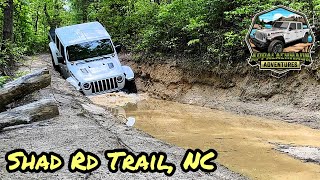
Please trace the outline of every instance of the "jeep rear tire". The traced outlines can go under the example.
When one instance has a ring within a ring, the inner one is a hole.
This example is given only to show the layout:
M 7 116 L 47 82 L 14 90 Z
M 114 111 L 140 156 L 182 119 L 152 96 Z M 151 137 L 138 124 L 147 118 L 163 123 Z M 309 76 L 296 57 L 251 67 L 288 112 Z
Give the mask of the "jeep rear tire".
M 52 63 L 54 70 L 57 70 L 55 71 L 60 72 L 59 66 L 57 64 L 56 66 L 54 60 L 51 49 L 50 52 Z
M 273 40 L 268 47 L 268 52 L 271 53 L 279 53 L 283 52 L 284 47 L 284 43 L 282 41 L 278 40 Z
M 308 43 L 308 35 L 307 32 L 303 38 L 302 39 L 303 44 L 304 43 Z
M 136 85 L 135 80 L 130 80 L 132 81 L 125 80 L 125 85 L 124 89 L 130 94 L 131 93 L 137 93 L 137 89 Z

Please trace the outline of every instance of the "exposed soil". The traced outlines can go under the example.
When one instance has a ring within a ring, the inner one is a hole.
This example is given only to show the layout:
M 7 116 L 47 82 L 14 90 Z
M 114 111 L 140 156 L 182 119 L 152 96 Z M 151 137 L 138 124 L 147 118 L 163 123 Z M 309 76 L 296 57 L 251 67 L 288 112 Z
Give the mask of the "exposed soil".
M 243 70 L 236 73 L 223 73 L 223 68 L 220 73 L 216 73 L 201 72 L 196 74 L 189 70 L 182 69 L 177 61 L 171 60 L 159 63 L 155 60 L 150 63 L 146 60 L 142 61 L 134 61 L 130 54 L 122 55 L 121 59 L 134 69 L 137 77 L 136 80 L 140 92 L 146 92 L 152 97 L 205 107 L 242 114 L 252 115 L 285 121 L 291 123 L 297 123 L 318 129 L 320 128 L 320 83 L 316 79 L 319 75 L 315 74 L 317 67 L 305 68 L 299 72 L 290 72 L 281 78 L 275 78 L 268 72 L 257 71 L 257 67 L 247 67 L 250 65 L 244 65 Z
M 172 110 L 172 116 L 168 115 L 168 126 L 164 117 L 153 117 L 162 114 L 158 111 L 154 112 L 158 107 L 140 105 L 139 110 L 127 110 L 127 115 L 137 116 L 137 126 L 156 137 L 183 147 L 206 147 L 212 145 L 225 154 L 231 155 L 219 159 L 222 163 L 236 172 L 240 172 L 252 178 L 276 178 L 281 179 L 285 178 L 294 179 L 298 177 L 309 179 L 319 178 L 319 150 L 320 106 L 319 62 L 315 61 L 311 67 L 304 67 L 302 71 L 296 72 L 290 72 L 279 78 L 273 77 L 270 72 L 263 72 L 254 67 L 243 65 L 242 70 L 237 66 L 233 72 L 222 68 L 220 73 L 216 68 L 210 72 L 185 68 L 182 60 L 167 59 L 138 60 L 129 54 L 125 54 L 121 57 L 123 61 L 133 68 L 136 74 L 136 80 L 140 92 L 145 92 L 154 98 L 173 101 L 187 104 L 201 106 L 223 111 L 225 112 L 211 114 L 214 120 L 205 123 L 188 123 L 184 119 L 190 114 L 184 107 L 183 118 L 179 118 L 179 113 L 173 111 L 180 105 L 166 107 L 169 115 Z M 209 126 L 210 122 L 215 124 L 217 119 L 222 119 L 231 126 L 242 120 L 240 116 L 231 118 L 232 115 L 223 115 L 226 111 L 240 115 L 254 115 L 256 120 L 252 123 L 249 117 L 233 129 L 225 130 L 228 126 L 216 129 L 215 125 Z M 210 134 L 216 133 L 223 136 L 219 142 L 214 137 L 210 138 Z M 187 128 L 174 129 L 179 122 L 183 122 L 182 126 Z M 202 132 L 188 131 L 188 127 L 195 129 L 201 128 Z M 249 132 L 248 136 L 242 140 L 237 138 L 245 136 Z M 142 116 L 150 111 L 149 116 Z M 314 131 L 303 126 L 312 127 Z M 192 111 L 199 108 L 195 107 L 190 110 Z M 316 133 L 310 137 L 310 132 Z M 229 138 L 234 134 L 236 138 Z M 294 173 L 287 173 L 294 169 Z M 255 163 L 250 163 L 249 158 Z M 274 126 L 272 121 L 278 125 Z M 237 134 L 239 130 L 243 131 Z
M 168 179 L 163 174 L 155 173 L 139 173 L 135 174 L 123 173 L 112 173 L 108 171 L 106 163 L 103 156 L 104 151 L 119 148 L 125 148 L 135 153 L 143 151 L 148 153 L 153 151 L 157 152 L 162 151 L 168 153 L 168 161 L 174 163 L 178 167 L 186 150 L 163 142 L 152 137 L 141 131 L 126 126 L 118 119 L 109 112 L 100 107 L 91 104 L 91 101 L 75 90 L 52 69 L 50 57 L 48 54 L 34 57 L 25 63 L 29 64 L 21 70 L 31 70 L 44 67 L 48 67 L 52 74 L 52 86 L 28 96 L 23 100 L 12 105 L 13 107 L 19 105 L 46 97 L 54 97 L 59 104 L 60 116 L 46 121 L 25 125 L 8 128 L 3 132 L 0 133 L 0 179 Z M 80 148 L 98 155 L 102 161 L 102 166 L 91 174 L 71 173 L 67 170 L 67 166 L 56 173 L 18 173 L 9 174 L 5 169 L 6 163 L 4 157 L 7 152 L 18 148 L 24 149 L 28 152 L 35 151 L 36 153 L 53 151 L 59 153 L 67 162 L 71 153 Z M 189 173 L 184 173 L 178 168 L 172 179 L 245 179 L 244 177 L 232 172 L 219 164 L 217 172 L 211 173 L 205 173 L 201 172 Z

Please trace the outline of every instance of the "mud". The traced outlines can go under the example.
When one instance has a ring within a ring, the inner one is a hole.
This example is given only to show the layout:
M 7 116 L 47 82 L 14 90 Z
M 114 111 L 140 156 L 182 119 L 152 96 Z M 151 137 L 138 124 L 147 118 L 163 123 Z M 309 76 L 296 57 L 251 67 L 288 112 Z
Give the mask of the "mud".
M 238 69 L 236 74 L 224 69 L 219 70 L 220 74 L 212 72 L 207 72 L 193 73 L 192 70 L 182 69 L 177 60 L 170 60 L 159 63 L 156 61 L 149 63 L 145 61 L 140 62 L 133 59 L 129 53 L 121 56 L 122 60 L 133 68 L 137 76 L 136 80 L 138 85 L 139 91 L 148 93 L 150 96 L 161 99 L 174 101 L 187 104 L 191 104 L 240 114 L 253 115 L 294 123 L 302 124 L 316 129 L 320 129 L 320 92 L 320 83 L 316 80 L 313 67 L 309 68 L 305 68 L 300 72 L 291 72 L 281 78 L 272 77 L 270 73 L 257 70 L 245 64 L 241 67 L 235 67 L 232 69 Z
M 136 118 L 136 127 L 161 140 L 186 148 L 198 148 L 205 149 L 212 148 L 217 150 L 219 154 L 217 161 L 232 170 L 242 174 L 252 179 L 320 179 L 320 166 L 312 163 L 305 163 L 279 151 L 286 152 L 285 149 L 276 150 L 278 144 L 290 144 L 290 146 L 309 146 L 320 147 L 320 132 L 316 130 L 300 125 L 289 124 L 284 122 L 261 118 L 253 116 L 241 116 L 226 112 L 214 110 L 208 108 L 165 101 L 148 98 L 133 104 L 129 103 L 124 108 L 127 116 L 131 116 Z M 298 156 L 302 156 L 311 160 L 317 161 L 318 156 L 309 153 L 317 153 L 316 151 L 301 149 L 287 149 Z M 99 105 L 103 102 L 98 101 Z M 104 98 L 102 96 L 98 99 Z
M 197 74 L 191 73 L 179 66 L 177 60 L 158 61 L 137 61 L 128 54 L 121 56 L 123 61 L 130 65 L 136 73 L 136 80 L 140 92 L 148 93 L 148 95 L 155 98 L 210 108 L 206 111 L 214 109 L 233 113 L 233 116 L 216 113 L 212 114 L 213 119 L 220 118 L 219 122 L 224 121 L 225 126 L 210 125 L 216 122 L 211 120 L 202 121 L 199 117 L 199 125 L 195 122 L 191 123 L 182 119 L 195 118 L 186 109 L 176 112 L 170 109 L 156 111 L 159 107 L 140 104 L 137 109 L 127 108 L 127 115 L 136 117 L 136 126 L 156 137 L 183 147 L 190 147 L 194 146 L 204 147 L 212 145 L 223 154 L 234 155 L 221 158 L 220 162 L 233 170 L 244 174 L 252 178 L 300 179 L 319 179 L 319 131 L 314 129 L 320 129 L 320 93 L 319 73 L 315 74 L 317 65 L 306 68 L 299 72 L 291 72 L 279 79 L 273 77 L 268 73 L 258 71 L 244 65 L 242 71 L 238 69 L 239 73 L 223 72 L 201 72 Z M 254 121 L 246 120 L 239 124 L 239 117 L 244 115 L 254 115 Z M 190 131 L 191 127 L 201 130 L 196 132 Z M 210 138 L 210 134 L 216 135 L 216 131 L 219 136 Z M 181 105 L 178 104 L 170 108 L 175 109 Z M 229 124 L 234 128 L 228 129 Z M 180 128 L 174 129 L 178 124 Z M 162 109 L 164 105 L 158 105 Z M 149 115 L 141 115 L 149 112 Z M 235 117 L 234 114 L 241 115 Z M 224 137 L 219 137 L 221 133 Z
M 123 92 L 119 92 L 117 93 L 112 93 L 94 96 L 89 96 L 88 98 L 93 102 L 96 104 L 101 106 L 110 108 L 123 107 L 129 104 L 135 104 L 139 102 L 148 98 L 148 95 L 146 94 L 138 94 L 140 95 L 134 94 L 127 94 Z
M 78 92 L 55 72 L 52 69 L 50 56 L 46 54 L 34 57 L 29 60 L 21 70 L 26 71 L 44 67 L 48 67 L 52 74 L 52 86 L 42 90 L 27 97 L 13 105 L 23 104 L 27 102 L 31 102 L 44 97 L 51 97 L 55 99 L 59 105 L 60 116 L 46 121 L 25 125 L 8 128 L 3 132 L 0 133 L 0 179 L 100 179 L 168 179 L 163 174 L 155 173 L 139 173 L 135 174 L 123 173 L 113 173 L 109 172 L 103 154 L 105 150 L 110 150 L 120 148 L 125 148 L 135 153 L 143 151 L 149 153 L 153 151 L 157 152 L 162 151 L 168 153 L 168 161 L 175 163 L 177 167 L 182 159 L 186 149 L 165 143 L 152 137 L 141 131 L 126 126 L 108 111 L 100 107 L 93 105 L 90 100 Z M 98 155 L 102 161 L 102 166 L 91 174 L 71 173 L 67 170 L 67 166 L 56 173 L 18 173 L 9 174 L 5 169 L 6 163 L 4 158 L 6 153 L 17 148 L 25 149 L 28 152 L 35 151 L 36 153 L 53 151 L 60 154 L 65 160 L 69 159 L 70 154 L 80 148 Z M 224 166 L 218 165 L 218 170 L 213 173 L 205 173 L 201 172 L 191 173 L 184 173 L 178 168 L 175 174 L 171 179 L 245 179 L 244 177 L 227 169 Z

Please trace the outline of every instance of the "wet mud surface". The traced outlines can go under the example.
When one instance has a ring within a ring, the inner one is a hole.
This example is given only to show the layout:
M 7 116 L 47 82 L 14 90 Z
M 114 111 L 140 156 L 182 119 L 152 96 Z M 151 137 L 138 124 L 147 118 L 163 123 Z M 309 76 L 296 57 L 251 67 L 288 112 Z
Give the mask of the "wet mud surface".
M 143 95 L 137 97 L 131 98 L 123 94 L 115 94 L 117 101 L 108 100 L 105 96 L 100 96 L 90 99 L 96 103 L 103 106 L 110 104 L 116 106 L 122 99 L 127 102 L 126 104 L 120 103 L 122 111 L 116 111 L 126 117 L 134 117 L 136 121 L 135 127 L 163 141 L 186 148 L 198 148 L 205 149 L 212 148 L 218 151 L 219 155 L 217 161 L 232 170 L 253 179 L 320 179 L 320 165 L 314 162 L 318 161 L 319 156 L 319 152 L 314 149 L 298 148 L 293 148 L 293 146 L 307 146 L 320 147 L 320 131 L 301 125 L 291 124 L 284 122 L 252 116 L 238 115 L 208 108 L 149 98 Z M 281 149 L 275 144 L 286 144 L 287 149 Z M 307 162 L 300 159 L 309 159 Z M 293 156 L 300 157 L 302 158 L 294 158 Z

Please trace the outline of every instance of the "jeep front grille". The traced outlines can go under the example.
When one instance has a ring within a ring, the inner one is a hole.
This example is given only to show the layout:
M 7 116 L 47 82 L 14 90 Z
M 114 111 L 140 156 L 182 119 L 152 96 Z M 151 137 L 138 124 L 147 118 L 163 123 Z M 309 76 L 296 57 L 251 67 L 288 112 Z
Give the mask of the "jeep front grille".
M 115 76 L 114 78 L 104 79 L 106 80 L 101 80 L 93 82 L 91 82 L 91 85 L 92 93 L 97 93 L 110 90 L 118 88 L 118 84 Z

